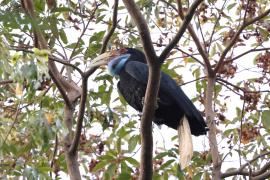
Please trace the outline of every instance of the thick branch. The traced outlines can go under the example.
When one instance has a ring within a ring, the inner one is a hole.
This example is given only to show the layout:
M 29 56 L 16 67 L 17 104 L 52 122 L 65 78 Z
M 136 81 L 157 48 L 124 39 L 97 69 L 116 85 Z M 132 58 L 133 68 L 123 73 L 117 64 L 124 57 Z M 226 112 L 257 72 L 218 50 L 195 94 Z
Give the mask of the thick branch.
M 212 158 L 213 164 L 213 172 L 212 172 L 214 180 L 219 180 L 221 176 L 221 159 L 219 155 L 218 144 L 217 145 L 216 132 L 216 125 L 214 120 L 213 103 L 213 94 L 215 83 L 215 79 L 213 78 L 208 77 L 208 81 L 206 95 L 205 109 L 206 113 L 206 118 L 207 124 L 209 128 L 209 134 L 208 132 L 209 138 L 209 143 L 211 151 Z
M 159 57 L 159 60 L 162 64 L 164 61 L 167 57 L 170 52 L 175 46 L 179 41 L 183 34 L 186 30 L 194 14 L 196 9 L 203 0 L 196 0 L 192 5 L 189 10 L 185 17 L 179 30 L 170 43 L 168 44 Z
M 139 31 L 140 36 L 149 66 L 149 74 L 146 92 L 144 100 L 143 113 L 141 120 L 141 139 L 142 147 L 141 151 L 140 174 L 140 180 L 151 180 L 153 171 L 152 162 L 153 145 L 152 130 L 152 123 L 154 116 L 156 100 L 158 92 L 160 82 L 160 64 L 156 55 L 152 42 L 147 24 L 140 11 L 133 0 L 123 0 L 124 3 L 128 11 L 136 25 Z
M 123 0 L 124 3 L 128 11 L 135 23 L 138 29 L 139 33 L 142 43 L 147 59 L 148 64 L 158 64 L 156 63 L 158 59 L 155 52 L 150 34 L 147 24 L 144 18 L 136 4 L 133 0 Z
M 81 179 L 78 161 L 77 160 L 77 153 L 69 153 L 69 148 L 71 140 L 72 132 L 72 122 L 74 110 L 75 103 L 80 94 L 81 89 L 73 82 L 66 80 L 59 72 L 54 61 L 49 58 L 48 65 L 49 73 L 63 97 L 65 101 L 64 121 L 70 133 L 65 137 L 65 152 L 67 164 L 68 171 L 71 179 L 74 180 L 79 180 Z M 29 16 L 32 20 L 32 25 L 34 34 L 35 46 L 40 49 L 48 49 L 47 41 L 46 41 L 42 32 L 36 24 L 36 17 L 34 13 L 34 8 L 32 0 L 22 0 L 22 5 Z
M 227 54 L 235 44 L 239 36 L 246 27 L 252 24 L 268 15 L 270 13 L 270 9 L 266 10 L 265 12 L 258 16 L 254 18 L 249 21 L 244 21 L 244 22 L 237 32 L 236 32 L 231 40 L 221 55 L 218 63 L 215 69 L 214 70 L 215 73 L 217 73 L 221 67 L 224 61 Z

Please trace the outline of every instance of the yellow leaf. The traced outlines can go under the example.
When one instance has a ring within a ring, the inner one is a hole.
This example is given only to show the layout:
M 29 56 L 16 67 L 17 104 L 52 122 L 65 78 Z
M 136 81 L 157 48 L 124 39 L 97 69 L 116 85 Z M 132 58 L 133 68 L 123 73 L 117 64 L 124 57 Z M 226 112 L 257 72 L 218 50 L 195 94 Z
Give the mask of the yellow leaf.
M 18 83 L 16 85 L 15 94 L 19 96 L 22 95 L 23 91 L 22 85 Z
M 188 177 L 193 177 L 194 176 L 193 169 L 191 166 L 188 166 L 187 169 Z
M 50 124 L 52 123 L 54 118 L 53 114 L 49 113 L 45 113 L 45 117 L 49 125 Z

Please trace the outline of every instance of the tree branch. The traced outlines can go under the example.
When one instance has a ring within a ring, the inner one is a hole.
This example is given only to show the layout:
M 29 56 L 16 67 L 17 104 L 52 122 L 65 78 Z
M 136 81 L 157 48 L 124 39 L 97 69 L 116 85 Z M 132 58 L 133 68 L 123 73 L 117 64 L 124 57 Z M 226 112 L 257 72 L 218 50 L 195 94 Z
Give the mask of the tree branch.
M 229 63 L 234 61 L 250 53 L 260 51 L 265 51 L 270 50 L 270 48 L 259 48 L 257 49 L 252 49 L 245 52 L 229 60 L 224 61 L 224 63 Z
M 91 14 L 87 22 L 87 23 L 78 39 L 76 44 L 72 51 L 69 59 L 71 60 L 73 57 L 76 50 L 79 45 L 82 38 L 85 33 L 85 32 L 87 29 L 90 23 L 94 17 L 96 11 L 99 6 L 97 3 L 96 5 L 92 12 L 91 13 Z
M 265 12 L 258 16 L 254 18 L 249 21 L 244 21 L 244 22 L 237 32 L 236 32 L 231 40 L 225 49 L 222 53 L 221 55 L 218 63 L 214 70 L 215 75 L 218 72 L 222 65 L 227 54 L 235 44 L 237 40 L 237 39 L 242 32 L 246 27 L 263 18 L 269 14 L 270 13 L 270 9 L 266 10 Z
M 65 137 L 65 156 L 67 164 L 67 168 L 71 179 L 74 180 L 80 180 L 81 178 L 78 161 L 77 160 L 77 153 L 69 153 L 69 148 L 71 140 L 72 132 L 72 123 L 76 100 L 79 98 L 81 89 L 72 81 L 67 81 L 59 72 L 54 61 L 49 58 L 48 65 L 49 73 L 64 99 L 65 103 L 64 121 L 70 133 Z M 48 49 L 47 41 L 45 39 L 42 30 L 37 26 L 36 17 L 34 11 L 34 5 L 32 0 L 21 0 L 23 8 L 25 9 L 26 13 L 32 20 L 32 26 L 34 33 L 34 43 L 36 48 L 43 49 Z
M 214 26 L 209 39 L 209 47 L 207 53 L 209 53 L 211 45 L 213 40 L 213 35 L 214 37 L 216 27 L 221 17 L 222 13 L 219 13 L 218 17 L 215 22 Z M 223 11 L 224 8 L 227 2 L 227 0 L 225 0 L 222 6 L 221 10 Z
M 158 61 L 152 42 L 147 24 L 140 11 L 133 0 L 123 0 L 124 4 L 136 25 L 138 29 L 143 46 L 146 56 L 149 67 L 149 73 L 148 80 L 143 108 L 143 112 L 141 120 L 141 127 L 140 131 L 141 135 L 141 141 L 142 147 L 141 151 L 140 174 L 140 178 L 138 179 L 145 180 L 152 180 L 153 166 L 152 160 L 153 152 L 152 124 L 154 116 L 156 100 L 159 88 L 160 80 L 160 71 L 161 65 Z
M 82 127 L 84 114 L 85 113 L 85 109 L 87 97 L 87 85 L 88 77 L 83 77 L 82 82 L 82 90 L 80 103 L 80 107 L 77 120 L 77 124 L 75 134 L 72 143 L 70 147 L 69 152 L 70 153 L 75 155 L 77 151 L 80 139 Z
M 95 68 L 91 68 L 83 74 L 84 73 L 81 73 L 82 77 L 82 90 L 80 103 L 80 107 L 77 120 L 77 124 L 75 134 L 72 143 L 68 152 L 75 155 L 77 151 L 79 144 L 81 133 L 83 123 L 83 119 L 85 111 L 85 106 L 87 98 L 87 85 L 88 77 L 97 69 Z M 112 36 L 117 24 L 117 14 L 118 4 L 118 0 L 115 0 L 113 15 L 113 24 L 110 30 L 103 40 L 103 44 L 101 49 L 101 53 L 105 52 L 107 45 L 108 42 L 111 37 Z M 89 20 L 85 28 L 86 30 L 88 26 L 90 21 Z M 92 16 L 94 13 L 90 16 L 92 17 Z M 95 12 L 96 8 L 94 11 Z
M 216 125 L 214 120 L 213 101 L 213 94 L 215 83 L 215 78 L 208 77 L 207 82 L 208 82 L 207 86 L 206 95 L 205 100 L 206 98 L 205 105 L 206 120 L 209 130 L 209 134 L 208 132 L 209 140 L 209 144 L 211 152 L 213 164 L 213 171 L 212 169 L 213 179 L 215 180 L 219 180 L 221 176 L 221 166 L 222 162 L 219 154 L 218 145 L 216 137 Z
M 241 87 L 235 85 L 231 83 L 230 82 L 223 79 L 219 77 L 218 77 L 215 79 L 219 82 L 225 83 L 225 84 L 229 85 L 238 90 L 240 90 L 244 93 L 269 93 L 270 91 L 270 90 L 266 90 L 254 91 L 249 91 Z M 238 95 L 240 95 L 239 93 Z
M 203 0 L 196 0 L 192 5 L 189 10 L 185 17 L 179 30 L 172 40 L 165 48 L 159 57 L 160 64 L 161 63 L 165 62 L 164 61 L 167 57 L 170 52 L 175 46 L 179 41 L 182 36 L 186 30 L 192 18 L 195 13 L 196 9 Z
M 0 82 L 0 86 L 1 86 L 4 85 L 2 86 L 9 84 L 14 83 L 14 80 L 1 80 Z
M 188 28 L 189 32 L 194 41 L 195 45 L 196 45 L 197 49 L 202 57 L 204 61 L 205 66 L 208 76 L 213 77 L 216 75 L 214 74 L 212 69 L 211 66 L 208 56 L 205 51 L 201 44 L 199 39 L 191 25 L 189 23 Z M 178 9 L 178 13 L 180 17 L 183 21 L 184 18 L 184 15 L 182 7 L 181 0 L 177 0 Z
M 262 158 L 265 156 L 270 155 L 270 152 L 266 152 L 257 156 L 251 160 L 247 162 L 238 168 L 239 169 L 234 170 L 224 173 L 221 174 L 221 178 L 225 178 L 238 175 L 249 176 L 250 174 L 250 172 L 247 170 L 245 170 L 245 167 L 250 165 L 252 163 L 256 161 L 257 159 Z M 270 175 L 270 171 L 266 171 L 270 168 L 270 162 L 267 162 L 263 167 L 256 171 L 252 172 L 251 172 L 252 177 L 254 177 L 253 180 L 256 179 L 260 179 L 262 177 L 269 177 Z
M 103 40 L 101 51 L 100 53 L 104 53 L 106 51 L 107 45 L 115 30 L 117 25 L 117 18 L 118 4 L 119 0 L 115 0 L 114 3 L 113 15 L 112 20 L 112 25 L 109 31 L 106 35 Z
M 148 64 L 154 64 L 158 65 L 158 63 L 155 63 L 159 60 L 158 59 L 155 52 L 150 34 L 147 24 L 143 16 L 138 8 L 136 4 L 133 0 L 127 1 L 129 0 L 123 0 L 124 3 L 128 11 L 135 23 L 138 29 L 139 33 L 142 43 L 145 54 L 146 55 Z

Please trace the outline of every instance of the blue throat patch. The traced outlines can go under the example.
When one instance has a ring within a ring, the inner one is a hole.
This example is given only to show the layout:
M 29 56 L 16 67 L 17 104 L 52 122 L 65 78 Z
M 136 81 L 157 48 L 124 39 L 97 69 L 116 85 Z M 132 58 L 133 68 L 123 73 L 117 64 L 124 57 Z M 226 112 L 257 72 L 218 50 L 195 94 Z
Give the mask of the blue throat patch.
M 129 58 L 130 56 L 130 54 L 123 54 L 125 55 L 121 55 L 112 59 L 108 64 L 108 70 L 110 75 L 115 76 L 119 75 L 120 72 Z

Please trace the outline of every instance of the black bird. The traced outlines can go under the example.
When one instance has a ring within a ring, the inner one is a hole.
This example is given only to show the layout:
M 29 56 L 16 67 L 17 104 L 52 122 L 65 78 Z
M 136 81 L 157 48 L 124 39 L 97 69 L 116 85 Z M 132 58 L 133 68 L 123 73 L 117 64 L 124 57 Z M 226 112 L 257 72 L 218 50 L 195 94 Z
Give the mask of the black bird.
M 188 166 L 187 165 L 192 156 L 192 141 L 190 133 L 196 136 L 207 134 L 207 127 L 205 121 L 200 113 L 182 90 L 171 77 L 163 72 L 161 73 L 160 85 L 155 113 L 154 123 L 159 125 L 164 124 L 174 129 L 178 129 L 179 135 L 181 141 L 179 148 L 181 159 L 184 158 L 181 163 L 182 167 Z M 148 68 L 145 56 L 141 51 L 131 48 L 124 48 L 117 51 L 113 51 L 101 55 L 92 61 L 92 66 L 100 66 L 106 64 L 108 64 L 109 73 L 114 76 L 118 76 L 120 80 L 117 85 L 120 92 L 129 105 L 142 113 L 144 99 L 148 78 Z M 189 156 L 187 157 L 181 157 L 183 156 Z

